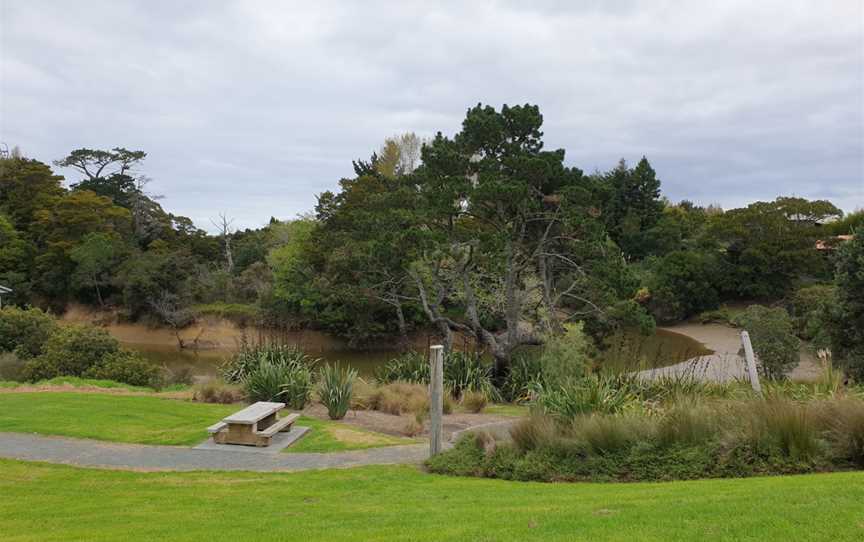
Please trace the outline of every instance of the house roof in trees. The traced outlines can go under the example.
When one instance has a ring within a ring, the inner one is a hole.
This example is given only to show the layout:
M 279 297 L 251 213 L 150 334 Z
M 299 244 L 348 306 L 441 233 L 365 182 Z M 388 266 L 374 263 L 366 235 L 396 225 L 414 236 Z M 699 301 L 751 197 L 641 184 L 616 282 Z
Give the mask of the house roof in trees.
M 0 294 L 4 294 L 11 293 L 13 289 L 3 286 L 4 285 L 0 285 Z

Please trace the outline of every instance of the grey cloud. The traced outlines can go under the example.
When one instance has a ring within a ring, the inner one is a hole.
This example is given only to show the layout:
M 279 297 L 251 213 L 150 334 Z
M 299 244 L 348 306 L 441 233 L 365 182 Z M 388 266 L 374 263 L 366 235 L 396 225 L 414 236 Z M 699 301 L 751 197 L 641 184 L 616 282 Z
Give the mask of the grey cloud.
M 287 218 L 313 208 L 316 193 L 335 187 L 339 177 L 351 174 L 351 159 L 367 157 L 387 136 L 411 129 L 425 136 L 456 131 L 466 108 L 477 103 L 538 103 L 544 113 L 547 147 L 567 149 L 568 162 L 588 171 L 611 168 L 621 156 L 633 162 L 644 154 L 655 164 L 668 197 L 732 206 L 785 194 L 830 198 L 849 211 L 864 204 L 864 7 L 856 0 L 792 3 L 780 1 L 668 2 L 313 2 L 39 2 L 0 0 L 0 139 L 46 162 L 80 146 L 142 148 L 150 153 L 144 168 L 167 207 L 209 228 L 209 217 L 226 210 L 243 226 L 258 226 L 272 215 Z

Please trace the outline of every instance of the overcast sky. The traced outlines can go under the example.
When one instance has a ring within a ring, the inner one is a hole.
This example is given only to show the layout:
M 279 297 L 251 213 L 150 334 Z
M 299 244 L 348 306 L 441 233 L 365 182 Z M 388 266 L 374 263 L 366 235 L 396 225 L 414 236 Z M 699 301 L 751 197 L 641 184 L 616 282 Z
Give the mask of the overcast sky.
M 224 211 L 243 227 L 260 226 L 272 216 L 290 218 L 313 207 L 316 195 L 352 173 L 351 160 L 368 157 L 387 136 L 411 130 L 422 136 L 457 131 L 467 108 L 481 101 L 492 105 L 534 103 L 542 107 L 546 147 L 567 149 L 567 162 L 588 171 L 612 168 L 621 156 L 634 163 L 645 153 L 656 169 L 668 197 L 731 207 L 780 195 L 829 198 L 847 211 L 864 206 L 864 6 L 862 0 L 666 2 L 659 1 L 461 2 L 214 2 L 0 0 L 0 141 L 48 163 L 79 147 L 143 149 L 149 154 L 141 172 L 153 178 L 152 191 L 164 195 L 163 206 L 212 230 L 209 219 Z M 78 181 L 76 173 L 66 170 L 67 181 Z

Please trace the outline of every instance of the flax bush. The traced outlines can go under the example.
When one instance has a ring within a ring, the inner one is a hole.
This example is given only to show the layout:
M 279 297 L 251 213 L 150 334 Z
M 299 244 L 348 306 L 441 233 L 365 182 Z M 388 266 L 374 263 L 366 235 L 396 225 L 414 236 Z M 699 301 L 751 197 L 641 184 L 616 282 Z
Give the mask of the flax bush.
M 326 407 L 330 418 L 336 420 L 344 418 L 351 405 L 353 385 L 357 377 L 357 370 L 350 368 L 341 368 L 338 363 L 333 365 L 328 364 L 321 368 L 319 380 L 319 399 Z

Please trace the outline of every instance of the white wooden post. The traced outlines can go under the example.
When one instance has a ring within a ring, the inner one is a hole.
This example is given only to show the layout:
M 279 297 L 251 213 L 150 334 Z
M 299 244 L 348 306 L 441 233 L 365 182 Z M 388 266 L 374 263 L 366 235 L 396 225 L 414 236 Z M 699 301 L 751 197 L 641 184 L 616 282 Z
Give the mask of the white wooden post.
M 748 332 L 745 330 L 741 332 L 741 339 L 745 354 L 749 376 L 752 388 L 759 396 L 762 392 L 756 365 L 754 352 L 751 343 Z
M 432 345 L 430 348 L 430 366 L 431 364 L 429 389 L 430 401 L 430 457 L 438 454 L 441 450 L 443 439 L 443 361 L 444 353 L 442 345 Z

